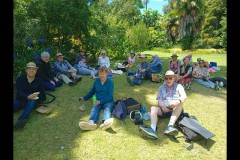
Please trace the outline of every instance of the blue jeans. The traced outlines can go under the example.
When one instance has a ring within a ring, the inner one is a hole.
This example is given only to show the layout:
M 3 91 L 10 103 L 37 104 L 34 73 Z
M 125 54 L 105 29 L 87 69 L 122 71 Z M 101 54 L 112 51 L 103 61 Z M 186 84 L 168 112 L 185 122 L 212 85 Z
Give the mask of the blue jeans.
M 97 123 L 99 119 L 100 112 L 103 108 L 103 111 L 102 122 L 106 121 L 105 120 L 110 118 L 114 107 L 114 102 L 108 102 L 110 103 L 101 104 L 97 106 L 93 106 L 91 110 L 90 116 L 89 120 L 93 120 L 96 124 Z
M 56 87 L 62 86 L 63 84 L 60 80 L 56 82 L 55 83 L 55 87 L 51 82 L 47 81 L 44 81 L 45 90 L 55 91 Z
M 14 100 L 13 105 L 14 110 L 18 110 L 24 108 L 24 109 L 22 113 L 18 119 L 18 120 L 22 120 L 27 118 L 30 114 L 36 107 L 38 105 L 39 101 L 35 100 Z
M 201 79 L 199 79 L 193 78 L 193 81 L 197 83 L 205 86 L 209 88 L 214 88 L 215 84 L 211 81 L 210 80 L 206 81 L 204 81 Z
M 89 75 L 88 74 L 92 76 L 94 75 L 95 76 L 98 72 L 98 70 L 91 70 L 86 68 L 80 67 L 82 68 L 77 68 L 78 74 L 87 75 L 85 74 Z

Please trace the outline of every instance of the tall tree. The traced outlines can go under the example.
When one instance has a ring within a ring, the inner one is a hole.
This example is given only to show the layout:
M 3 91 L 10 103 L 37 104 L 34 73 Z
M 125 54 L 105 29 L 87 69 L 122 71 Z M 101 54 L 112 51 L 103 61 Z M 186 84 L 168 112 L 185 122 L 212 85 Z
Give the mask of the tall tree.
M 225 16 L 226 18 L 226 10 L 227 12 L 226 5 L 226 0 L 207 0 L 205 6 L 206 6 L 205 13 L 205 17 L 203 25 L 201 32 L 201 35 L 202 43 L 208 46 L 215 47 L 223 47 L 221 43 L 220 44 L 221 39 L 221 35 L 225 33 L 221 32 L 221 28 L 225 26 L 222 26 L 221 21 Z
M 203 18 L 203 13 L 202 11 L 204 7 L 203 1 L 201 0 L 190 0 L 192 1 L 184 0 L 169 0 L 169 4 L 164 8 L 167 24 L 166 26 L 167 28 L 168 39 L 174 42 L 176 41 L 176 40 L 180 42 L 182 49 L 187 49 L 191 48 L 196 35 L 198 35 L 202 24 Z

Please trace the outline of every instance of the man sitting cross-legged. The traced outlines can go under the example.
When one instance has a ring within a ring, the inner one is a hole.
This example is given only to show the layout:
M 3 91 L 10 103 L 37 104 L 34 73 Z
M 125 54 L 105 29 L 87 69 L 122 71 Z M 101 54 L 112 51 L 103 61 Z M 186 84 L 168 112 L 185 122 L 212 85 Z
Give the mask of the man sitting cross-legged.
M 164 132 L 164 134 L 177 136 L 178 132 L 178 131 L 174 126 L 175 123 L 182 112 L 183 108 L 183 103 L 187 97 L 184 89 L 182 85 L 175 82 L 176 80 L 176 76 L 173 71 L 168 70 L 165 74 L 164 76 L 165 80 L 165 83 L 161 86 L 159 87 L 159 91 L 157 97 L 158 102 L 158 106 L 152 106 L 151 109 L 151 126 L 150 128 L 142 126 L 140 126 L 140 129 L 146 133 L 147 133 L 148 137 L 156 139 L 158 138 L 156 131 L 157 127 L 158 117 L 161 118 L 170 118 L 169 124 Z

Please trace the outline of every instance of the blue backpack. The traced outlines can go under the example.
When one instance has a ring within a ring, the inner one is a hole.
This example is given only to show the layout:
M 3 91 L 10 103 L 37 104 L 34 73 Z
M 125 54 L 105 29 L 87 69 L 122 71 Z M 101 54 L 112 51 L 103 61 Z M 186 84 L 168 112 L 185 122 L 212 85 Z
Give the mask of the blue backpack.
M 115 108 L 113 110 L 112 114 L 116 117 L 121 120 L 124 120 L 126 118 L 127 114 L 127 108 L 123 101 L 121 100 L 117 100 L 115 103 Z

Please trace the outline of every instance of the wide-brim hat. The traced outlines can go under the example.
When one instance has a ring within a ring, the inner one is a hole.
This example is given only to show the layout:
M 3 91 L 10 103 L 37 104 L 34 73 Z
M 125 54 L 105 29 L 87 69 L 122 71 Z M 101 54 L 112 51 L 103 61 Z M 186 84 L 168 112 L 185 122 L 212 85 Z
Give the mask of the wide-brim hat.
M 173 71 L 169 70 L 165 72 L 167 73 L 164 74 L 164 77 L 169 76 L 174 76 L 175 78 L 175 82 L 177 80 L 177 76 Z
M 176 53 L 173 53 L 171 57 L 178 57 Z
M 142 54 L 138 57 L 141 58 L 146 58 L 148 57 L 144 54 Z
M 26 64 L 25 68 L 34 68 L 38 69 L 38 68 L 34 62 L 30 62 Z
M 62 53 L 57 53 L 56 57 L 60 57 L 60 56 L 64 57 Z

